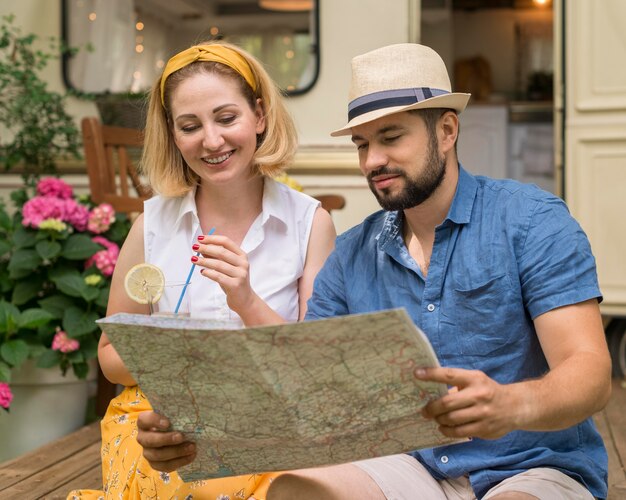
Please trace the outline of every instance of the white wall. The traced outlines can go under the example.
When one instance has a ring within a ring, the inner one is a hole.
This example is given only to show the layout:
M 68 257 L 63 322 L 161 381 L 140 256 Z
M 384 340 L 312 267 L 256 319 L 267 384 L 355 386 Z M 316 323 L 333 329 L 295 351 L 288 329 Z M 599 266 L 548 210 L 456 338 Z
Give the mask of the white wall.
M 345 125 L 347 119 L 348 92 L 350 79 L 350 61 L 354 56 L 385 45 L 409 41 L 410 22 L 409 15 L 411 0 L 320 0 L 320 31 L 321 63 L 319 79 L 311 91 L 301 96 L 296 96 L 288 100 L 289 107 L 296 120 L 302 145 L 332 145 L 348 144 L 348 139 L 329 138 L 330 131 Z

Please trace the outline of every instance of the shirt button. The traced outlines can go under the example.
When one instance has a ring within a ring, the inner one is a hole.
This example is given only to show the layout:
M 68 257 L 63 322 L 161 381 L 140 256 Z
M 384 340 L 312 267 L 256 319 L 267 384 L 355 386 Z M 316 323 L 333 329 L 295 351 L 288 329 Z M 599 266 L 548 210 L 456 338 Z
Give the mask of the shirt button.
M 435 305 L 431 303 L 427 305 L 427 309 L 430 313 L 431 312 L 435 310 Z
M 448 457 L 444 455 L 440 458 L 441 462 L 445 464 L 448 463 L 449 460 Z

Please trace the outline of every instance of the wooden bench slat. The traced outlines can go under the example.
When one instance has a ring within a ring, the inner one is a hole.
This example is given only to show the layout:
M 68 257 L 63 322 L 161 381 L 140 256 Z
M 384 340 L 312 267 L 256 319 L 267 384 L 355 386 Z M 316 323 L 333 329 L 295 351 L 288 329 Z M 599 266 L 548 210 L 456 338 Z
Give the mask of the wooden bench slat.
M 68 458 L 57 463 L 37 473 L 30 476 L 27 481 L 22 481 L 14 484 L 8 488 L 2 490 L 2 495 L 6 498 L 46 498 L 51 491 L 57 490 L 61 487 L 68 484 L 76 478 L 100 465 L 100 442 L 93 444 Z M 66 495 L 72 489 L 68 487 L 66 490 Z M 87 485 L 79 485 L 84 488 Z
M 619 462 L 619 452 L 616 448 L 614 441 L 611 438 L 611 431 L 609 422 L 606 413 L 606 409 L 594 415 L 594 421 L 604 441 L 607 452 L 609 469 L 608 473 L 609 489 L 609 497 L 610 499 L 614 498 L 614 482 L 620 482 L 620 479 L 623 475 L 623 470 Z
M 0 491 L 46 469 L 55 464 L 77 454 L 96 443 L 99 450 L 100 442 L 100 422 L 95 422 L 68 435 L 9 461 L 0 464 Z M 101 453 L 97 452 L 95 456 L 99 459 Z
M 610 423 L 608 436 L 603 435 L 608 448 L 608 439 L 610 439 L 614 447 L 616 455 L 612 468 L 613 476 L 610 476 L 610 483 L 612 498 L 618 499 L 626 498 L 626 388 L 622 386 L 622 381 L 615 379 L 613 381 L 613 393 L 611 398 L 604 411 L 608 422 Z
M 99 462 L 98 465 L 86 471 L 65 484 L 46 494 L 46 500 L 66 500 L 68 493 L 73 490 L 80 489 L 102 490 L 102 474 L 100 464 Z

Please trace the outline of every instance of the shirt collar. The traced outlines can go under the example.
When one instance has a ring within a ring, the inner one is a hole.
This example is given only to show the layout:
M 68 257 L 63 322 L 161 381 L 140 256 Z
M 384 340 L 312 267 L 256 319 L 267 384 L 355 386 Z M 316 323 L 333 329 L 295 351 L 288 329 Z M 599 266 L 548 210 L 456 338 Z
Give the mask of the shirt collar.
M 197 186 L 194 186 L 187 194 L 183 196 L 180 203 L 179 208 L 174 224 L 175 229 L 181 222 L 186 214 L 190 213 L 196 222 L 198 220 L 197 209 L 195 201 L 195 197 Z
M 459 177 L 456 192 L 451 206 L 446 219 L 458 224 L 462 224 L 469 223 L 471 218 L 471 214 L 478 187 L 478 183 L 475 177 L 464 169 L 459 164 Z
M 444 223 L 448 220 L 457 224 L 464 224 L 470 222 L 472 210 L 478 187 L 478 183 L 473 175 L 468 172 L 459 164 L 459 175 L 456 192 Z M 377 238 L 381 247 L 386 243 L 394 239 L 401 231 L 403 220 L 403 211 L 391 211 L 387 212 L 383 220 L 383 226 Z
M 279 182 L 265 176 L 262 204 L 262 226 L 271 218 L 274 218 L 286 225 L 287 224 L 286 217 L 287 217 L 285 204 L 281 202 L 282 195 Z
M 277 182 L 265 176 L 264 183 L 264 189 L 262 201 L 262 205 L 261 224 L 264 225 L 272 217 L 277 219 L 286 225 L 286 214 L 284 208 L 280 201 L 281 197 L 280 189 Z M 187 194 L 182 197 L 173 227 L 177 227 L 186 215 L 191 214 L 194 220 L 198 221 L 197 209 L 195 201 L 195 196 L 197 187 L 193 187 Z

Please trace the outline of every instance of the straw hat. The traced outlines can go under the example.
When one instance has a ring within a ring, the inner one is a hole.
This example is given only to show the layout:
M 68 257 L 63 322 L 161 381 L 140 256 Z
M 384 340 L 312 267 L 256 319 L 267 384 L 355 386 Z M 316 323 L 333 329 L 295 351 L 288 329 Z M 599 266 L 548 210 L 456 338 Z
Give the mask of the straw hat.
M 351 128 L 377 119 L 390 114 L 416 109 L 435 108 L 447 108 L 462 112 L 466 106 L 471 94 L 465 93 L 452 93 L 450 81 L 444 62 L 438 54 L 429 47 L 417 44 L 407 43 L 387 46 L 352 58 L 352 80 L 349 94 L 348 121 L 346 126 L 332 132 L 331 136 L 349 135 Z

